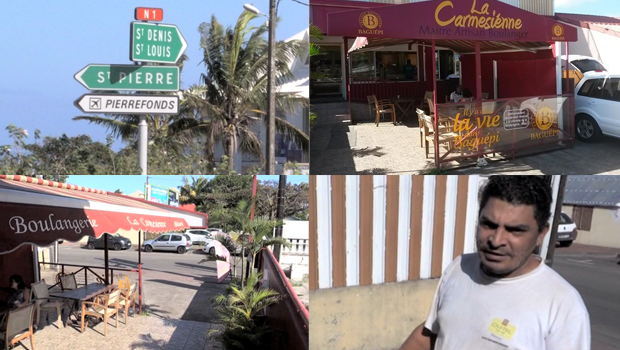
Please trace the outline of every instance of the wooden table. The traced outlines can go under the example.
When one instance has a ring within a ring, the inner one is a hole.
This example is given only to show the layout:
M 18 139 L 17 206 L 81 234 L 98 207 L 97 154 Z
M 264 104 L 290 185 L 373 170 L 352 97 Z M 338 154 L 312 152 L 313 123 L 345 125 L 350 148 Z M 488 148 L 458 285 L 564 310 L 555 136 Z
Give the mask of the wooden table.
M 76 320 L 79 320 L 79 316 L 76 311 L 80 311 L 76 309 L 78 305 L 81 301 L 86 301 L 94 298 L 99 295 L 103 294 L 110 291 L 116 287 L 115 285 L 108 285 L 97 283 L 92 283 L 76 289 L 71 290 L 67 290 L 59 292 L 50 292 L 49 295 L 55 297 L 64 299 L 68 299 L 73 301 L 72 305 L 70 305 L 70 314 L 67 319 L 68 321 L 72 313 L 76 318 Z
M 416 99 L 412 98 L 400 97 L 395 97 L 390 99 L 398 109 L 402 112 L 400 120 L 401 121 L 403 120 L 405 116 L 409 116 L 408 112 L 415 103 Z

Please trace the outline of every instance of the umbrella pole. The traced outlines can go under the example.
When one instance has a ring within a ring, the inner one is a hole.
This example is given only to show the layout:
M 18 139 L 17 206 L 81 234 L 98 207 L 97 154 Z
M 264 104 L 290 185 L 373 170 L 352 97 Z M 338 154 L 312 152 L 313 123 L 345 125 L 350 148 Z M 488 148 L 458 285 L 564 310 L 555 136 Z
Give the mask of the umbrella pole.
M 108 285 L 109 283 L 109 274 L 108 267 L 109 269 L 109 264 L 108 257 L 109 259 L 108 252 L 108 233 L 104 233 L 104 251 L 105 271 L 105 284 Z M 87 282 L 86 280 L 85 283 Z
M 138 267 L 140 268 L 138 270 L 139 274 L 139 314 L 141 314 L 142 308 L 142 283 L 141 256 L 141 244 L 142 230 L 139 230 L 139 243 L 138 247 L 139 263 Z

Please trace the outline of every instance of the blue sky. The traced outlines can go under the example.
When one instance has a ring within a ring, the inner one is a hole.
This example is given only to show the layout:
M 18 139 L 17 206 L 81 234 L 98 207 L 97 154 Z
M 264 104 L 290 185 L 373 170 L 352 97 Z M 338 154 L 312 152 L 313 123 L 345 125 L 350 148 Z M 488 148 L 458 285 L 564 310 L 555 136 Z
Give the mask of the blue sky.
M 251 3 L 263 13 L 268 12 L 269 0 L 186 0 L 182 1 L 162 0 L 137 1 L 132 0 L 80 1 L 75 0 L 53 1 L 36 0 L 32 1 L 4 1 L 0 13 L 0 32 L 6 33 L 0 36 L 1 57 L 0 70 L 0 145 L 8 144 L 10 140 L 5 129 L 10 122 L 29 131 L 29 142 L 34 142 L 34 129 L 40 129 L 42 137 L 49 136 L 88 134 L 93 140 L 105 142 L 107 132 L 104 128 L 84 121 L 71 121 L 73 117 L 83 114 L 72 103 L 88 90 L 74 80 L 74 74 L 89 64 L 133 64 L 129 59 L 130 39 L 130 22 L 134 21 L 134 8 L 139 7 L 163 8 L 164 14 L 163 23 L 176 25 L 188 43 L 186 54 L 190 58 L 186 62 L 181 78 L 181 89 L 199 82 L 200 74 L 204 72 L 198 27 L 203 22 L 209 22 L 213 14 L 223 25 L 233 27 L 245 3 Z M 285 40 L 308 27 L 308 7 L 289 0 L 281 0 L 278 14 L 281 19 L 276 31 L 276 40 Z M 265 17 L 260 17 L 252 23 L 258 27 L 266 21 Z M 119 141 L 114 148 L 121 146 Z
M 72 175 L 67 178 L 66 183 L 70 184 L 77 185 L 113 192 L 119 188 L 125 194 L 129 195 L 138 190 L 144 192 L 144 188 L 146 181 L 146 176 L 134 175 Z M 149 176 L 149 183 L 155 185 L 171 188 L 175 188 L 184 184 L 183 179 L 184 176 L 178 175 L 157 175 L 153 176 Z M 303 182 L 308 183 L 310 178 L 307 176 L 295 175 L 297 176 L 287 176 L 287 183 L 299 184 Z M 279 181 L 279 176 L 275 175 L 258 175 L 258 181 L 265 181 L 272 180 Z M 202 176 L 208 178 L 213 178 L 213 175 Z
M 573 13 L 597 15 L 620 17 L 620 1 L 616 0 L 555 0 L 555 11 L 558 12 Z

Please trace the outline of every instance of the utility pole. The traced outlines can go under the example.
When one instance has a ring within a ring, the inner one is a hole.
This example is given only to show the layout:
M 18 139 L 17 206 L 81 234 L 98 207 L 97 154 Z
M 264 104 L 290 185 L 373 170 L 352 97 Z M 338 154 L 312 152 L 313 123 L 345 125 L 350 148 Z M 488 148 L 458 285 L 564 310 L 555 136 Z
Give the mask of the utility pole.
M 138 126 L 138 154 L 139 166 L 141 169 L 141 175 L 148 175 L 147 166 L 147 155 L 148 133 L 148 127 L 147 120 L 145 115 L 141 115 L 140 120 Z
M 283 220 L 284 216 L 284 204 L 286 185 L 286 175 L 280 175 L 279 180 L 279 185 L 277 201 L 277 220 L 279 221 Z M 274 255 L 279 263 L 281 251 L 281 244 L 276 244 L 274 248 Z M 275 237 L 282 237 L 282 225 L 276 227 L 275 233 Z
M 276 0 L 270 0 L 269 17 L 269 37 L 268 46 L 269 50 L 268 55 L 268 107 L 268 115 L 267 138 L 268 148 L 267 157 L 267 174 L 271 175 L 275 175 L 275 90 L 275 44 L 276 46 L 275 35 L 276 9 Z

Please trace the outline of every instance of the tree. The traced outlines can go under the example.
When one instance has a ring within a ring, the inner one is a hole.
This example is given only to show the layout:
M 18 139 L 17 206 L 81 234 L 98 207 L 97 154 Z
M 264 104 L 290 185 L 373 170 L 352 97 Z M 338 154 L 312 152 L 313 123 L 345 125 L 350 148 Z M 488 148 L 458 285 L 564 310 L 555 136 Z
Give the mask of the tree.
M 319 54 L 320 54 L 320 46 L 316 42 L 312 42 L 312 40 L 323 40 L 323 34 L 319 28 L 311 23 L 310 22 L 309 29 L 309 35 L 311 41 L 309 45 L 309 54 L 310 58 Z M 316 119 L 316 115 L 311 109 L 309 117 L 311 127 L 313 126 Z
M 309 183 L 293 184 L 288 183 L 286 186 L 284 208 L 284 217 L 295 216 L 301 213 L 307 213 L 309 205 Z M 261 181 L 257 191 L 257 200 L 256 211 L 257 215 L 272 220 L 276 219 L 277 209 L 278 181 Z
M 199 124 L 191 128 L 204 137 L 206 158 L 209 162 L 214 163 L 214 144 L 220 141 L 229 159 L 229 170 L 233 169 L 235 155 L 238 148 L 245 152 L 259 157 L 263 163 L 263 144 L 251 127 L 266 122 L 268 45 L 264 37 L 267 31 L 267 24 L 257 28 L 249 26 L 249 22 L 258 16 L 245 10 L 239 17 L 235 27 L 224 29 L 214 15 L 209 23 L 202 23 L 199 28 L 204 56 L 203 61 L 207 71 L 201 78 L 202 84 L 193 86 L 185 91 L 183 105 L 201 118 Z M 287 63 L 299 54 L 303 48 L 301 41 L 277 42 L 275 50 L 276 78 L 280 80 L 293 78 Z M 285 120 L 277 117 L 276 127 L 280 132 L 290 136 L 307 150 L 309 143 L 309 136 Z M 307 104 L 307 100 L 290 93 L 278 93 L 276 97 L 277 109 L 288 112 L 294 109 L 295 104 Z

